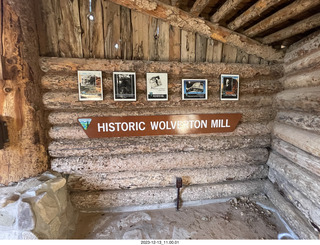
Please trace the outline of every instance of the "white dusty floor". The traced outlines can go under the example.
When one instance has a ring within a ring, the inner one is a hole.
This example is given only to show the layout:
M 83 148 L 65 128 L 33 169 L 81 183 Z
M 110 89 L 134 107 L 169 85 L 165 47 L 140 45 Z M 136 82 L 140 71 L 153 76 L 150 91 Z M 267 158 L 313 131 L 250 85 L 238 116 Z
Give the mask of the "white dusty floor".
M 80 213 L 79 220 L 74 238 L 77 239 L 277 239 L 279 233 L 288 233 L 288 231 L 276 214 L 256 204 L 257 198 L 253 201 L 245 197 L 237 198 L 226 202 L 197 206 L 182 206 L 178 212 L 174 209 L 150 210 L 143 211 L 116 213 Z M 262 203 L 268 207 L 272 207 L 269 201 L 264 197 Z M 258 201 L 261 202 L 261 196 Z

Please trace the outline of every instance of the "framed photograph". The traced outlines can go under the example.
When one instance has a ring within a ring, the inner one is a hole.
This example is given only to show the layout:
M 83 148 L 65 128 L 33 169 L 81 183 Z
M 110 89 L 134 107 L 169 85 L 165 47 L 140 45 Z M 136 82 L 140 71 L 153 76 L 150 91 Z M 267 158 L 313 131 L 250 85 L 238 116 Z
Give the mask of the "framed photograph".
M 182 99 L 185 100 L 207 100 L 207 79 L 182 79 Z
M 239 100 L 239 75 L 233 75 L 225 74 L 221 74 L 220 94 L 220 99 L 223 100 Z
M 78 71 L 78 79 L 79 99 L 81 101 L 98 101 L 103 100 L 102 76 L 102 71 Z
M 113 72 L 113 76 L 114 94 L 114 100 L 117 101 L 136 101 L 136 73 L 134 72 Z
M 168 78 L 167 73 L 147 73 L 146 77 L 147 85 L 147 100 L 150 101 L 164 101 L 168 100 Z

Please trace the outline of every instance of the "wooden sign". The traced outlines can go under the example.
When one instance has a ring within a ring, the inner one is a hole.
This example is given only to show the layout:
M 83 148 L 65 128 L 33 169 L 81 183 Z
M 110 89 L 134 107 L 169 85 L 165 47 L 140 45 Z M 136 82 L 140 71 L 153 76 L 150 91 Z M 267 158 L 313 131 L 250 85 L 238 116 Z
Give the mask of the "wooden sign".
M 150 116 L 134 116 L 112 117 L 102 117 L 78 118 L 78 121 L 89 138 L 120 137 L 142 136 L 163 135 L 178 135 L 201 134 L 226 132 L 230 132 L 234 131 L 242 116 L 240 113 L 232 113 L 230 114 L 211 114 L 189 115 L 172 115 Z

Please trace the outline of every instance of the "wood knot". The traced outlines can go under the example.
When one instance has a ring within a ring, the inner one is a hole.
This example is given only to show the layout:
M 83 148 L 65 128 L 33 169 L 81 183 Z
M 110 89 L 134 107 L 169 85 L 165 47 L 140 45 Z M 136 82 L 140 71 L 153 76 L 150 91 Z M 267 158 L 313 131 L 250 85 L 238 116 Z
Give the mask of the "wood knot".
M 4 90 L 5 93 L 10 93 L 13 89 L 9 87 L 5 87 Z

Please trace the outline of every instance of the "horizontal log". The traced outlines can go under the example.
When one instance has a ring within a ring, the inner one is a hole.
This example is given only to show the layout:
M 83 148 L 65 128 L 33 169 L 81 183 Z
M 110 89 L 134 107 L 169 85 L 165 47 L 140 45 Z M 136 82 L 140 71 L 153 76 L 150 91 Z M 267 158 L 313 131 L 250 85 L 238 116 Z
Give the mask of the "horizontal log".
M 171 170 L 149 171 L 142 171 L 140 172 L 136 171 L 112 173 L 98 173 L 75 175 L 73 174 L 68 177 L 68 188 L 72 191 L 92 191 L 109 190 L 128 189 L 149 188 L 166 187 L 175 186 L 177 176 L 182 176 L 183 186 L 204 185 L 234 181 L 239 181 L 259 179 L 265 179 L 268 174 L 268 169 L 266 165 L 246 165 L 248 166 L 234 167 L 208 168 L 196 169 L 181 169 Z
M 48 146 L 50 156 L 55 157 L 75 157 L 88 156 L 88 157 L 100 155 L 113 154 L 151 153 L 187 152 L 206 151 L 237 149 L 250 148 L 257 148 L 270 147 L 270 134 L 259 136 L 253 136 L 224 137 L 214 136 L 209 137 L 205 136 L 176 136 L 154 137 L 141 137 L 119 138 L 100 139 L 70 140 L 64 140 L 54 141 Z
M 210 17 L 210 21 L 214 23 L 217 23 L 227 17 L 228 15 L 229 14 L 236 9 L 237 9 L 238 5 L 245 1 L 243 0 L 226 0 L 221 7 Z
M 282 82 L 284 89 L 290 89 L 306 87 L 311 87 L 320 86 L 320 69 L 315 68 L 309 69 L 308 70 L 304 69 L 296 73 L 285 76 L 282 80 Z
M 241 94 L 257 94 L 261 93 L 266 94 L 271 94 L 279 92 L 282 88 L 281 82 L 279 81 L 279 77 L 261 76 L 260 77 L 240 79 L 240 88 Z M 76 75 L 68 75 L 48 74 L 42 77 L 42 88 L 46 90 L 57 91 L 78 91 L 78 83 Z M 188 77 L 180 76 L 171 76 L 169 73 L 168 80 L 168 89 L 170 94 L 177 93 L 181 93 L 181 89 L 182 79 L 189 79 Z M 193 79 L 197 78 L 204 79 L 208 79 L 208 91 L 215 92 L 219 92 L 220 86 L 220 77 L 212 78 L 211 75 L 207 76 L 204 74 L 199 74 L 192 76 Z M 113 93 L 113 85 L 112 74 L 103 74 L 103 89 L 105 93 Z M 136 79 L 137 91 L 141 93 L 146 93 L 146 79 L 145 75 L 138 74 Z
M 281 111 L 277 113 L 275 120 L 275 121 L 300 128 L 310 131 L 314 131 L 316 133 L 320 134 L 320 113 L 308 113 L 292 111 Z
M 281 195 L 274 187 L 271 182 L 267 181 L 265 185 L 264 190 L 265 194 L 267 195 L 269 199 L 276 207 L 281 216 L 288 224 L 294 232 L 294 233 L 298 235 L 300 239 L 318 239 L 318 234 L 301 213 L 288 201 L 284 199 Z
M 310 68 L 318 69 L 320 67 L 320 63 L 319 59 L 320 55 L 320 50 L 318 50 L 308 55 L 295 61 L 284 65 L 284 70 L 285 74 L 289 74 L 290 73 L 299 71 L 303 69 Z
M 136 171 L 154 171 L 165 170 L 188 169 L 214 168 L 226 166 L 231 167 L 236 167 L 250 165 L 258 165 L 266 163 L 269 155 L 267 148 L 246 148 L 239 150 L 216 151 L 202 152 L 179 152 L 159 153 L 123 154 L 119 155 L 111 154 L 107 154 L 100 156 L 89 156 L 60 158 L 55 158 L 51 160 L 51 169 L 58 172 L 62 172 L 68 174 L 80 174 L 84 173 L 88 174 L 93 173 L 109 173 L 135 170 Z
M 272 149 L 274 150 L 289 160 L 315 174 L 316 175 L 320 176 L 320 158 L 314 156 L 298 148 L 293 145 L 278 139 L 276 138 L 272 140 Z
M 271 168 L 269 174 L 269 178 L 273 184 L 275 182 L 280 189 L 285 195 L 288 200 L 293 204 L 294 204 L 296 208 L 300 210 L 305 217 L 306 217 L 319 227 L 320 225 L 320 209 L 319 205 L 317 206 L 313 203 L 303 194 L 286 181 L 285 178 L 278 173 L 272 169 Z
M 310 172 L 281 156 L 271 151 L 267 164 L 271 168 L 276 170 L 280 174 L 293 186 L 298 190 L 308 197 L 310 201 L 317 205 L 320 203 L 320 198 L 319 194 L 320 190 L 320 181 L 318 176 L 313 174 Z
M 306 88 L 301 88 L 289 90 L 286 90 L 277 94 L 276 99 L 276 104 L 279 109 L 294 110 L 313 113 L 314 112 L 320 112 L 320 87 L 308 87 Z
M 212 0 L 196 0 L 191 9 L 190 10 L 190 14 L 194 16 L 199 16 L 200 14 L 205 8 L 209 3 Z
M 280 2 L 282 1 L 280 0 L 260 0 L 257 2 L 248 9 L 234 20 L 228 24 L 228 28 L 232 30 L 236 30 L 248 22 L 255 19 L 255 18 L 259 17 L 262 13 Z
M 192 101 L 190 100 L 182 100 L 181 92 L 168 95 L 168 101 L 147 101 L 146 94 L 144 93 L 137 93 L 137 101 L 114 101 L 113 94 L 109 93 L 104 95 L 104 101 L 79 101 L 78 97 L 78 93 L 70 92 L 48 92 L 43 95 L 43 102 L 46 109 L 55 110 L 98 110 L 115 109 L 128 110 L 143 109 L 147 110 L 155 108 L 173 108 L 177 107 L 179 108 L 188 107 L 194 109 L 188 113 L 193 113 L 198 112 L 199 108 L 210 108 L 215 109 L 223 107 L 226 109 L 231 108 L 238 109 L 249 108 L 257 108 L 271 106 L 274 100 L 274 96 L 266 95 L 259 96 L 254 95 L 240 96 L 239 101 L 220 101 L 218 93 L 211 94 L 209 90 L 207 101 L 199 100 Z
M 303 57 L 307 56 L 319 50 L 320 46 L 320 31 L 318 31 L 312 34 L 311 34 L 300 41 L 297 42 L 290 46 L 287 51 L 284 58 L 284 64 L 288 64 L 297 60 L 303 59 Z
M 267 60 L 280 61 L 283 57 L 284 53 L 282 51 L 276 50 L 269 46 L 263 45 L 257 41 L 239 33 L 232 31 L 217 24 L 212 23 L 201 18 L 195 17 L 188 13 L 178 8 L 167 5 L 156 0 L 151 1 L 145 0 L 109 0 L 120 5 L 161 20 L 165 21 L 171 25 L 182 29 L 183 30 L 199 34 L 207 38 L 210 38 L 241 49 L 245 51 L 246 53 L 256 55 Z M 233 4 L 240 1 L 245 1 L 243 0 L 232 0 Z M 228 7 L 224 8 L 228 11 Z M 212 22 L 216 21 L 211 19 Z
M 48 119 L 50 124 L 55 125 L 65 125 L 76 124 L 78 123 L 77 118 L 90 117 L 97 117 L 126 116 L 130 115 L 135 116 L 162 115 L 179 115 L 188 114 L 194 109 L 191 107 L 184 107 L 182 108 L 172 108 L 168 109 L 164 108 L 151 108 L 146 111 L 144 108 L 131 110 L 125 110 L 112 109 L 96 111 L 98 110 L 82 111 L 73 111 L 67 112 L 63 111 L 53 112 L 49 114 Z M 240 122 L 269 122 L 274 119 L 276 115 L 276 111 L 272 107 L 268 106 L 269 107 L 243 109 L 224 109 L 198 108 L 197 114 L 210 114 L 233 113 L 241 113 L 242 117 Z
M 276 123 L 274 125 L 273 132 L 274 136 L 275 136 L 311 154 L 317 157 L 320 157 L 320 139 L 319 134 L 317 134 L 304 130 L 294 127 L 282 124 Z
M 262 43 L 267 44 L 271 44 L 275 42 L 283 40 L 308 31 L 317 27 L 320 25 L 320 13 L 313 15 L 296 23 L 271 34 L 262 38 Z
M 243 124 L 239 124 L 233 132 L 225 133 L 207 134 L 207 136 L 211 136 L 218 135 L 221 137 L 239 136 L 256 135 L 263 135 L 271 133 L 271 125 L 264 123 L 241 123 Z M 55 140 L 66 139 L 74 139 L 72 140 L 86 139 L 88 138 L 86 134 L 80 125 L 72 125 L 70 126 L 55 126 L 50 129 L 49 134 L 50 137 Z
M 108 73 L 119 71 L 123 71 L 134 72 L 144 74 L 148 72 L 162 73 L 168 73 L 172 75 L 178 75 L 186 77 L 191 77 L 195 74 L 205 74 L 217 77 L 221 74 L 237 74 L 242 78 L 248 78 L 262 75 L 267 76 L 272 75 L 277 76 L 282 73 L 282 65 L 271 65 L 273 66 L 256 64 L 235 64 L 213 63 L 196 63 L 180 62 L 140 61 L 136 60 L 132 61 L 97 59 L 60 58 L 54 57 L 44 57 L 40 59 L 40 66 L 43 72 L 55 72 L 74 73 L 80 70 L 99 70 Z
M 251 27 L 244 32 L 244 35 L 246 35 L 250 37 L 254 37 L 254 36 L 282 23 L 289 19 L 298 15 L 318 5 L 318 2 L 313 0 L 296 0 L 291 4 L 281 9 L 270 16 L 264 19 L 255 25 Z
M 81 210 L 100 210 L 118 207 L 139 206 L 156 204 L 173 203 L 176 198 L 176 187 L 167 187 L 165 188 L 152 188 L 129 190 L 106 191 L 86 192 L 75 192 L 71 193 L 71 200 L 75 207 Z M 182 188 L 181 193 L 181 198 L 184 202 L 191 201 L 213 199 L 225 198 L 239 196 L 246 196 L 260 193 L 262 190 L 265 182 L 260 180 L 256 180 L 254 181 L 238 181 L 208 185 L 187 186 Z

